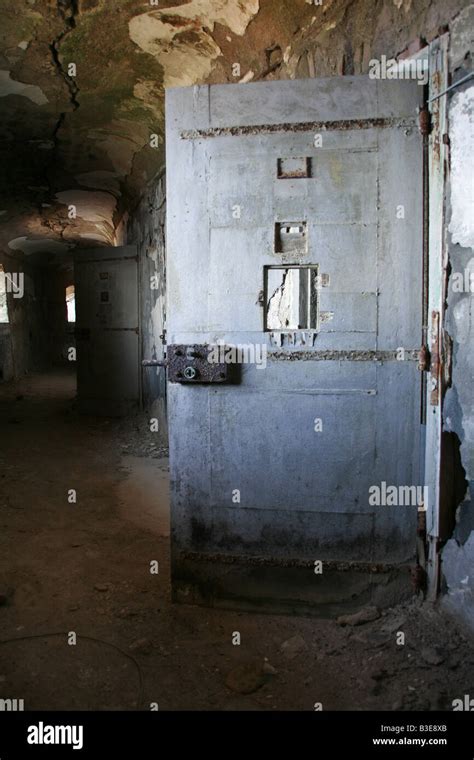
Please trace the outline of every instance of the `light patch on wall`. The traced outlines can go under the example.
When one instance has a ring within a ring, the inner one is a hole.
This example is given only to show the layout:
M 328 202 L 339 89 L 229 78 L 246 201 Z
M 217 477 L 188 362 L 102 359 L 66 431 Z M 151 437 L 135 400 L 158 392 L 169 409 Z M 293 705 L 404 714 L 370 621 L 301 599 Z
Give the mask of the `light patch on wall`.
M 210 74 L 213 62 L 222 52 L 208 31 L 213 32 L 216 23 L 226 26 L 237 35 L 242 36 L 252 18 L 259 12 L 259 0 L 241 0 L 237 3 L 233 0 L 192 0 L 184 5 L 169 7 L 162 11 L 152 11 L 132 18 L 129 23 L 129 36 L 141 49 L 155 57 L 164 68 L 164 86 L 187 86 L 204 81 Z
M 76 321 L 75 298 L 75 288 L 73 284 L 65 289 L 65 297 L 67 313 L 67 320 L 69 323 L 73 323 Z
M 69 250 L 69 246 L 65 243 L 53 239 L 47 238 L 28 239 L 25 235 L 11 240 L 8 244 L 9 248 L 13 250 L 18 250 L 28 255 L 40 252 L 44 252 L 61 254 L 65 253 Z
M 43 105 L 49 102 L 48 99 L 43 92 L 38 86 L 19 82 L 12 79 L 8 70 L 0 70 L 0 97 L 5 97 L 9 95 L 19 95 L 27 98 L 38 105 Z
M 463 298 L 457 302 L 453 308 L 453 315 L 457 326 L 456 341 L 460 344 L 469 345 L 471 337 L 470 335 L 471 329 L 471 321 L 470 319 L 471 307 L 469 298 Z
M 452 241 L 464 247 L 474 248 L 474 214 L 472 213 L 474 197 L 473 191 L 474 163 L 474 86 L 464 91 L 456 93 L 452 100 L 449 111 L 451 164 L 451 218 L 448 231 L 452 234 Z
M 116 205 L 116 198 L 109 193 L 97 191 L 95 192 L 75 189 L 57 193 L 56 197 L 59 202 L 68 206 L 73 204 L 76 208 L 77 217 L 92 222 L 106 222 L 113 226 L 113 216 Z
M 5 324 L 9 323 L 9 318 L 7 300 L 7 283 L 5 274 L 4 269 L 2 264 L 0 264 L 0 324 Z

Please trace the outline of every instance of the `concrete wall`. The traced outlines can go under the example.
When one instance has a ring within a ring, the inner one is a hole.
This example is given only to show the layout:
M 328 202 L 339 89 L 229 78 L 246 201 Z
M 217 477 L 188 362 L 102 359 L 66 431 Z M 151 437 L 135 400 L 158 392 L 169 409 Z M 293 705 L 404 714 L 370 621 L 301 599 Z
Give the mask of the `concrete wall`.
M 164 358 L 164 345 L 162 337 L 165 331 L 166 320 L 165 297 L 166 275 L 165 244 L 165 220 L 166 216 L 165 195 L 165 173 L 161 172 L 147 190 L 138 206 L 129 218 L 127 228 L 127 243 L 136 245 L 139 257 L 140 286 L 141 302 L 140 306 L 142 335 L 141 355 L 143 359 L 151 358 L 160 360 Z M 166 436 L 166 370 L 159 367 L 142 369 L 143 403 L 150 415 L 158 418 L 160 431 Z
M 465 480 L 455 518 L 456 523 L 452 537 L 445 545 L 442 555 L 442 568 L 447 594 L 444 603 L 474 628 L 474 380 L 474 315 L 473 304 L 474 282 L 474 87 L 472 81 L 461 86 L 451 94 L 448 113 L 450 146 L 450 176 L 446 199 L 449 223 L 447 238 L 450 271 L 445 327 L 453 342 L 452 387 L 447 391 L 444 409 L 444 432 L 453 434 L 460 443 L 460 457 Z M 474 24 L 474 4 L 464 11 L 453 25 L 451 31 L 450 63 L 455 82 L 468 74 Z

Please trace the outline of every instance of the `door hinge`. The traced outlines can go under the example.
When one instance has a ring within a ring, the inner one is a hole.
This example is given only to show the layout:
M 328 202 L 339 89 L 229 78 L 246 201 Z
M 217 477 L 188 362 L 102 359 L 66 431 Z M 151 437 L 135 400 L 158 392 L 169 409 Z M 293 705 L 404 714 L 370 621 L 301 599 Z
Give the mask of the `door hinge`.
M 425 106 L 419 110 L 419 125 L 420 133 L 424 136 L 429 135 L 431 130 L 431 116 L 428 108 L 429 107 Z
M 452 342 L 450 337 L 444 330 L 442 336 L 440 329 L 440 313 L 433 310 L 431 319 L 430 338 L 430 350 L 425 344 L 419 349 L 418 370 L 430 373 L 429 383 L 430 397 L 430 404 L 434 406 L 438 405 L 444 389 L 450 386 L 451 382 L 452 346 Z
M 442 338 L 442 370 L 443 374 L 442 378 L 443 384 L 443 389 L 450 387 L 452 382 L 452 360 L 453 344 L 452 339 L 448 333 L 443 329 Z
M 430 405 L 437 406 L 440 400 L 440 394 L 441 372 L 442 365 L 440 351 L 440 313 L 432 310 L 431 321 L 430 343 L 431 341 L 430 360 Z
M 418 369 L 421 371 L 428 371 L 430 364 L 430 356 L 429 351 L 426 345 L 422 345 L 419 352 Z

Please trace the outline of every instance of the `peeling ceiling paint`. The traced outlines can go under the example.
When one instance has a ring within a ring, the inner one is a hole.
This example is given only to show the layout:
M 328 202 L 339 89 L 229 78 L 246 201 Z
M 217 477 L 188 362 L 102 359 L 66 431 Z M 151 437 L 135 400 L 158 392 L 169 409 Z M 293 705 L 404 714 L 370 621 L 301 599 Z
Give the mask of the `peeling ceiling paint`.
M 116 227 L 124 213 L 134 207 L 146 185 L 162 169 L 164 158 L 164 87 L 207 83 L 225 83 L 364 73 L 371 57 L 395 55 L 419 35 L 431 40 L 438 32 L 438 27 L 464 8 L 465 0 L 446 0 L 439 8 L 430 0 L 384 2 L 382 11 L 376 15 L 367 0 L 324 0 L 321 6 L 302 0 L 162 0 L 157 8 L 142 0 L 2 0 L 2 22 L 0 28 L 0 94 L 2 113 L 0 124 L 0 205 L 5 212 L 0 224 L 0 248 L 11 251 L 9 241 L 25 236 L 31 241 L 41 236 L 79 245 L 90 239 L 112 246 Z M 84 205 L 84 216 L 69 219 L 66 199 L 74 192 Z M 79 193 L 104 193 L 106 202 L 87 203 Z M 75 77 L 69 74 L 69 63 L 75 63 Z M 150 144 L 150 135 L 156 134 L 156 148 Z M 234 73 L 234 64 L 238 63 L 241 71 Z
M 130 37 L 141 49 L 155 57 L 164 68 L 164 83 L 165 87 L 178 86 L 187 86 L 202 82 L 211 73 L 213 61 L 223 52 L 212 36 L 216 22 L 226 26 L 237 35 L 242 36 L 252 18 L 259 12 L 259 0 L 242 0 L 236 4 L 235 0 L 193 0 L 185 5 L 173 6 L 162 10 L 149 12 L 133 18 L 129 23 Z

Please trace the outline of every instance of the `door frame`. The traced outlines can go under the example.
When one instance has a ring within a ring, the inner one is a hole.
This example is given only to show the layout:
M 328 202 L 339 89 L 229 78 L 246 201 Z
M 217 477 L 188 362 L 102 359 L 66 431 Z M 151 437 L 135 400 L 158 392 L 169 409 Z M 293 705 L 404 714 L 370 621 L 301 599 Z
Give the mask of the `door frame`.
M 448 132 L 447 113 L 447 96 L 442 94 L 448 88 L 449 68 L 448 57 L 449 37 L 448 32 L 432 41 L 427 50 L 429 79 L 428 79 L 426 108 L 428 113 L 427 126 L 430 135 L 425 135 L 425 195 L 424 199 L 425 213 L 425 291 L 423 295 L 424 309 L 422 344 L 428 349 L 430 360 L 428 371 L 423 373 L 424 392 L 422 413 L 426 421 L 425 434 L 425 484 L 428 488 L 429 500 L 426 513 L 426 539 L 428 554 L 426 564 L 428 598 L 433 602 L 437 597 L 440 589 L 441 569 L 440 547 L 442 456 L 442 416 L 445 364 L 448 346 L 444 334 L 444 326 L 448 260 L 446 238 L 446 191 L 448 156 L 447 136 Z

